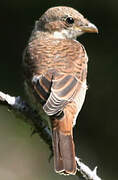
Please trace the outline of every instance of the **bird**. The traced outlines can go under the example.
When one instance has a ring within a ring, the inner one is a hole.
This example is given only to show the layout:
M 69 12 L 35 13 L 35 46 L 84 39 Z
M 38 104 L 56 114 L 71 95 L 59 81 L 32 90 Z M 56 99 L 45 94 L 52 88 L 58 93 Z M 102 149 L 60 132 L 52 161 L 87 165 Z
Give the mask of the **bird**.
M 30 103 L 35 106 L 39 113 L 45 116 L 49 119 L 51 125 L 52 137 L 52 141 L 54 157 L 54 168 L 57 173 L 67 175 L 75 175 L 77 171 L 77 164 L 75 158 L 75 148 L 73 136 L 73 127 L 75 126 L 77 117 L 81 109 L 85 99 L 87 88 L 87 68 L 88 58 L 87 53 L 84 47 L 76 38 L 87 32 L 90 33 L 98 33 L 98 30 L 96 26 L 88 20 L 80 13 L 72 7 L 61 6 L 57 6 L 48 9 L 35 23 L 34 28 L 32 32 L 26 47 L 24 51 L 23 60 L 24 73 L 25 85 L 26 92 L 28 95 Z

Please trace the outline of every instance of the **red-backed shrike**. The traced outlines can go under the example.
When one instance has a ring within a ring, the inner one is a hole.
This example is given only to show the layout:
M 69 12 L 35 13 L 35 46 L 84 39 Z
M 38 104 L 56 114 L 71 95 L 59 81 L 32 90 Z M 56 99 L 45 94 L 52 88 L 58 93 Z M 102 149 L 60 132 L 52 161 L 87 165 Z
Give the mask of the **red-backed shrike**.
M 32 99 L 31 103 L 35 105 L 39 112 L 45 112 L 49 118 L 51 123 L 52 129 L 52 136 L 54 156 L 54 161 L 55 171 L 59 173 L 68 174 L 75 174 L 77 169 L 75 158 L 75 150 L 73 138 L 73 126 L 75 125 L 77 116 L 80 111 L 84 101 L 87 88 L 86 82 L 87 74 L 87 65 L 88 59 L 87 54 L 83 45 L 76 40 L 77 37 L 86 32 L 96 33 L 98 31 L 95 25 L 91 23 L 86 19 L 77 11 L 72 8 L 68 7 L 55 7 L 49 9 L 36 21 L 34 29 L 29 40 L 28 45 L 25 50 L 24 55 L 25 83 L 30 99 Z

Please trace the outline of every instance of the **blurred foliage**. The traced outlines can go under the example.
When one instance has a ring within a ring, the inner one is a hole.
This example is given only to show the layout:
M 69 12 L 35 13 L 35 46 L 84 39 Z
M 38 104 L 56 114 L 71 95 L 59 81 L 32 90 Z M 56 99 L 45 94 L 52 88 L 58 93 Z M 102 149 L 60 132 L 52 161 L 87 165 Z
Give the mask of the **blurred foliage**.
M 59 0 L 61 1 L 55 0 L 50 1 L 42 0 L 5 0 L 0 3 L 0 21 L 1 25 L 0 32 L 0 63 L 1 61 L 0 70 L 0 90 L 7 92 L 13 95 L 19 95 L 24 96 L 22 70 L 22 54 L 34 25 L 35 20 L 37 20 L 45 10 L 52 6 L 63 5 L 74 7 L 98 27 L 99 31 L 99 35 L 91 34 L 85 34 L 77 39 L 85 46 L 89 56 L 88 81 L 88 90 L 86 100 L 79 116 L 77 125 L 74 129 L 74 132 L 77 152 L 82 160 L 88 164 L 92 168 L 97 165 L 99 168 L 99 174 L 104 179 L 111 180 L 117 180 L 118 174 L 117 168 L 118 154 L 117 156 L 118 148 L 117 140 L 118 136 L 118 118 L 117 111 L 118 107 L 117 103 L 118 95 L 118 52 L 117 48 L 118 32 L 118 0 L 89 0 L 91 1 L 83 0 Z M 53 162 L 49 163 L 48 162 L 49 151 L 46 145 L 36 136 L 30 139 L 30 128 L 21 121 L 15 118 L 13 114 L 9 112 L 4 108 L 0 107 L 0 178 L 7 180 L 13 179 L 11 180 L 26 179 L 32 180 L 43 179 L 74 179 L 77 177 L 65 177 L 57 175 L 53 171 Z

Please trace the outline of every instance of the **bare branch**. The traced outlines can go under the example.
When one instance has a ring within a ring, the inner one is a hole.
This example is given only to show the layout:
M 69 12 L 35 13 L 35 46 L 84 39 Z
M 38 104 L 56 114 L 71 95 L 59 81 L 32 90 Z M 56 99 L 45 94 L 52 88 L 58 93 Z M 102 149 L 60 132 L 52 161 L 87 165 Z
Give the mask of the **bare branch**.
M 11 96 L 0 91 L 0 103 L 6 103 L 4 104 L 9 106 L 9 108 L 10 108 L 16 112 L 22 113 L 20 114 L 23 115 L 27 123 L 28 123 L 32 126 L 34 130 L 32 134 L 37 133 L 38 133 L 43 140 L 48 144 L 51 151 L 52 151 L 52 143 L 51 132 L 49 128 L 47 126 L 45 119 L 43 119 L 43 117 L 39 115 L 39 113 L 35 110 L 31 109 L 33 108 L 29 106 L 26 102 L 22 100 L 20 96 L 17 97 Z
M 97 167 L 95 167 L 93 171 L 86 165 L 82 162 L 80 160 L 77 156 L 76 159 L 75 157 L 78 166 L 78 170 L 83 176 L 86 180 L 101 180 L 101 178 L 97 176 Z
M 32 109 L 29 105 L 18 96 L 18 97 L 11 96 L 0 91 L 0 103 L 3 104 L 7 105 L 12 109 L 21 113 L 26 119 L 28 124 L 29 123 L 32 127 L 33 125 L 34 130 L 33 133 L 38 133 L 39 135 L 48 145 L 51 151 L 52 151 L 52 143 L 51 132 L 46 123 L 45 124 L 45 119 L 41 116 L 40 115 L 37 111 Z M 102 179 L 97 176 L 97 167 L 92 171 L 89 167 L 82 162 L 80 161 L 78 157 L 74 157 L 76 158 L 77 166 L 78 164 L 78 169 L 77 169 L 86 180 L 100 180 Z M 78 177 L 78 174 L 77 175 Z

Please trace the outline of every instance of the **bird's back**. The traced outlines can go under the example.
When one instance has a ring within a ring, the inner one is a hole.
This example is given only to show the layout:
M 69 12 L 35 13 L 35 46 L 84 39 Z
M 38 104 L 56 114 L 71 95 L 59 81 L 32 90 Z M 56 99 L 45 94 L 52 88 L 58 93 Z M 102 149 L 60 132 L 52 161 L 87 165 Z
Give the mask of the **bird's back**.
M 36 74 L 40 75 L 44 74 L 48 71 L 53 69 L 54 70 L 62 74 L 62 73 L 71 74 L 75 76 L 82 81 L 86 78 L 87 64 L 88 59 L 84 47 L 78 42 L 74 40 L 68 39 L 52 39 L 40 40 L 40 42 L 37 38 L 30 42 L 29 43 L 24 54 L 24 63 L 26 66 L 25 70 L 27 71 L 28 69 L 28 76 L 30 73 L 30 77 L 34 76 Z

